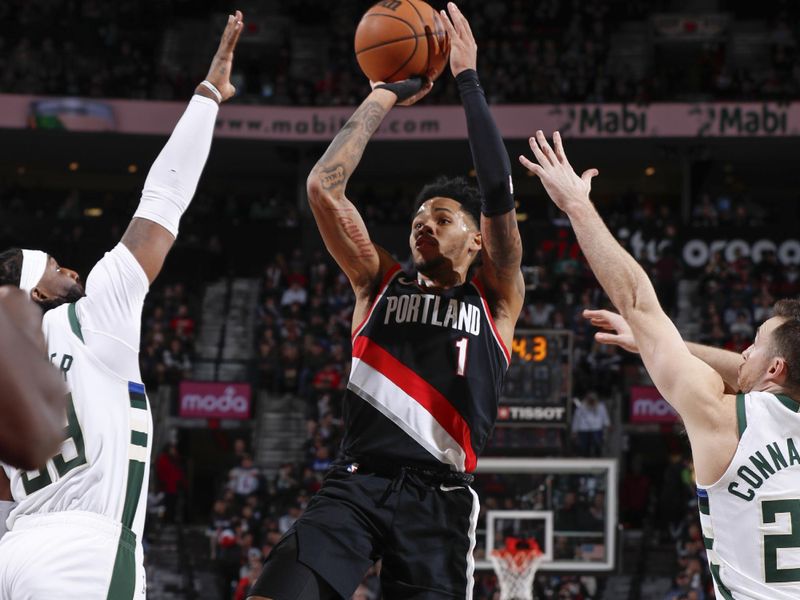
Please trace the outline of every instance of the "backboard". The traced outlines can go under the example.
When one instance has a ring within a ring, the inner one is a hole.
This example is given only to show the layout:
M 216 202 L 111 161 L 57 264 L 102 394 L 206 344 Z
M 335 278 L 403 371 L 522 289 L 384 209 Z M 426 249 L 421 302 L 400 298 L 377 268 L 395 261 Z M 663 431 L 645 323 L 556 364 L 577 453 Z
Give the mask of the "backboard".
M 504 543 L 505 531 L 514 534 L 530 532 L 547 556 L 541 565 L 541 571 L 598 572 L 614 570 L 617 521 L 617 461 L 612 459 L 563 459 L 498 458 L 488 457 L 479 460 L 474 487 L 481 500 L 481 510 L 476 533 L 475 565 L 478 570 L 492 569 L 487 552 Z

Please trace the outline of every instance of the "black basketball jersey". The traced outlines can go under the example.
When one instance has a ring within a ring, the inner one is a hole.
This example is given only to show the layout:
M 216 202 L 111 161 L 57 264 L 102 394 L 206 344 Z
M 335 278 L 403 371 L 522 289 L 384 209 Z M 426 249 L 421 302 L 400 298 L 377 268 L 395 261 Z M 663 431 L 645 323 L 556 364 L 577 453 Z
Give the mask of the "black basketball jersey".
M 341 449 L 348 460 L 383 461 L 401 465 L 448 466 L 451 470 L 471 472 L 494 426 L 503 380 L 511 358 L 497 331 L 479 282 L 475 279 L 469 283 L 433 294 L 406 276 L 397 265 L 387 274 L 366 318 L 353 335 L 352 367 L 343 407 L 345 431 Z

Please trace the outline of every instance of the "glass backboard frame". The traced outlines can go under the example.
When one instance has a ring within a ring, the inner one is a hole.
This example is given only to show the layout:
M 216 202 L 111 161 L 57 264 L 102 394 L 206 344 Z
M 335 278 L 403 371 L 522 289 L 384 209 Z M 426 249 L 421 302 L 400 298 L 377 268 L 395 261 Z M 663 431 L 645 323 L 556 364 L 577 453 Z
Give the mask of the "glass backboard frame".
M 518 474 L 552 473 L 557 474 L 580 474 L 605 473 L 607 477 L 604 537 L 607 549 L 604 561 L 577 561 L 555 560 L 543 561 L 540 567 L 542 571 L 591 572 L 606 572 L 614 570 L 616 563 L 616 541 L 618 518 L 618 463 L 617 459 L 601 458 L 509 458 L 488 457 L 480 459 L 475 473 Z M 475 570 L 492 570 L 492 564 L 486 557 L 475 561 Z

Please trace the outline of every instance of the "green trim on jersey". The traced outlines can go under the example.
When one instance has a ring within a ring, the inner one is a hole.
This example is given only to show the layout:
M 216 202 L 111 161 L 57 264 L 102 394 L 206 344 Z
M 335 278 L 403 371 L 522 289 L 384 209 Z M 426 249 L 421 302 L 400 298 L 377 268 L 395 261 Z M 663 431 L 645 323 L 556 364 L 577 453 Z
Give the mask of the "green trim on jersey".
M 775 394 L 776 398 L 787 408 L 793 412 L 800 412 L 800 404 L 788 396 L 784 394 Z
M 125 527 L 132 528 L 142 489 L 145 473 L 145 462 L 131 458 L 128 463 L 128 473 L 124 505 L 122 515 L 122 522 Z M 142 384 L 129 383 L 129 399 L 131 408 L 147 411 L 148 407 L 147 399 Z M 131 430 L 130 445 L 147 448 L 148 439 L 147 433 Z
M 77 315 L 75 302 L 68 305 L 68 318 L 70 326 L 74 334 L 79 338 L 81 342 L 85 343 L 83 338 L 81 326 Z
M 719 572 L 720 570 L 720 566 L 715 564 L 710 564 L 711 573 L 713 578 L 717 585 L 719 591 L 724 600 L 735 600 L 732 595 L 731 591 L 722 583 Z
M 148 441 L 148 437 L 147 433 L 136 431 L 131 431 L 131 444 L 146 448 Z
M 131 528 L 138 505 L 141 493 L 144 476 L 145 464 L 142 462 L 134 460 L 129 460 L 128 480 L 127 480 L 125 500 L 122 516 L 122 522 L 125 527 Z
M 134 597 L 136 582 L 136 559 L 135 555 L 136 543 L 136 536 L 130 529 L 123 527 L 121 532 L 111 579 L 107 596 L 107 600 L 129 600 Z
M 738 436 L 740 440 L 747 426 L 747 420 L 746 415 L 744 394 L 740 393 L 736 395 L 736 408 L 738 428 Z
M 148 410 L 147 400 L 145 394 L 133 391 L 129 391 L 130 404 L 132 408 L 144 410 Z

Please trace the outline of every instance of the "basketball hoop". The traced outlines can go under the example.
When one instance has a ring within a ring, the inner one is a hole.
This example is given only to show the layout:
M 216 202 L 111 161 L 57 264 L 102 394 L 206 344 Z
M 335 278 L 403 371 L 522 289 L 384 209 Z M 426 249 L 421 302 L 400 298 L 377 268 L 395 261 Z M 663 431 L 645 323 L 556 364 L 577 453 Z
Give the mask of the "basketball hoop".
M 533 600 L 533 584 L 537 568 L 542 559 L 542 552 L 536 540 L 530 539 L 506 538 L 506 548 L 492 550 L 489 556 L 500 585 L 500 600 Z

